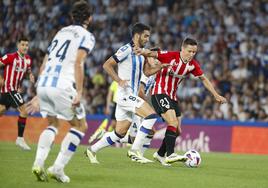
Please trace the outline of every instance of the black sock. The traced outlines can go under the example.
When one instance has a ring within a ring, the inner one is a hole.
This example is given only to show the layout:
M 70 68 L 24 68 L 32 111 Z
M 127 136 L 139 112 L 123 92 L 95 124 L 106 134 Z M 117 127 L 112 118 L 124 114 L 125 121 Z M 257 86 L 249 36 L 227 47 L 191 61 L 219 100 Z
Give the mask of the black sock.
M 174 153 L 174 149 L 177 135 L 177 133 L 172 130 L 171 130 L 167 128 L 165 135 L 165 140 L 166 146 L 167 156 L 172 155 L 170 154 Z
M 19 115 L 18 122 L 18 137 L 23 137 L 25 127 L 26 121 L 27 118 L 21 117 Z
M 164 157 L 166 152 L 166 145 L 165 138 L 164 138 L 160 147 L 158 151 L 158 155 L 162 157 Z

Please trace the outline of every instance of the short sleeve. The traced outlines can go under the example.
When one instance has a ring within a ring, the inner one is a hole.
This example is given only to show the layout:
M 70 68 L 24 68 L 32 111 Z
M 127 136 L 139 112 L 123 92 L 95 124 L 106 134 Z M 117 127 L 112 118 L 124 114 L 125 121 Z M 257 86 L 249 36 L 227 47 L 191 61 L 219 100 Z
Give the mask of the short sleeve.
M 201 68 L 199 64 L 196 60 L 193 60 L 194 69 L 190 72 L 190 73 L 196 77 L 201 76 L 203 74 L 203 70 Z
M 130 53 L 131 55 L 132 50 L 131 46 L 127 44 L 128 45 L 125 45 L 119 48 L 115 54 L 113 56 L 114 60 L 118 63 L 122 62 L 123 61 L 127 58 Z
M 5 65 L 7 65 L 11 63 L 12 61 L 11 60 L 11 56 L 8 54 L 4 55 L 4 56 L 0 58 L 0 62 L 1 62 Z
M 172 61 L 170 60 L 176 59 L 177 55 L 178 57 L 178 52 L 172 51 L 158 51 L 158 55 L 157 59 L 162 63 L 168 63 Z
M 144 84 L 145 85 L 146 85 L 149 79 L 150 78 L 144 75 L 146 74 L 142 74 L 140 82 Z
M 82 37 L 78 48 L 81 49 L 83 49 L 89 53 L 92 51 L 95 45 L 95 36 L 94 38 L 93 34 L 89 33 L 86 35 L 85 35 Z

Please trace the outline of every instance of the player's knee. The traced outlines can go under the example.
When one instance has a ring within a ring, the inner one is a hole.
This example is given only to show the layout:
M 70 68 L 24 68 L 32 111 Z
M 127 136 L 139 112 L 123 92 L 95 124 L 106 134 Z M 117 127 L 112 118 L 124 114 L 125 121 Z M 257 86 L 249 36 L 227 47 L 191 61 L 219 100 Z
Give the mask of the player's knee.
M 20 112 L 20 117 L 27 118 L 28 117 L 28 113 L 26 112 Z
M 2 105 L 0 105 L 0 116 L 1 116 L 5 113 L 6 109 L 6 107 Z
M 81 126 L 81 131 L 85 133 L 88 129 L 88 126 L 86 121 L 84 121 Z
M 167 124 L 171 126 L 176 127 L 176 128 L 179 127 L 179 123 L 178 120 L 174 119 L 175 120 L 166 120 Z
M 116 126 L 115 131 L 116 133 L 123 137 L 124 136 L 126 135 L 128 129 L 122 128 L 118 128 L 120 127 Z

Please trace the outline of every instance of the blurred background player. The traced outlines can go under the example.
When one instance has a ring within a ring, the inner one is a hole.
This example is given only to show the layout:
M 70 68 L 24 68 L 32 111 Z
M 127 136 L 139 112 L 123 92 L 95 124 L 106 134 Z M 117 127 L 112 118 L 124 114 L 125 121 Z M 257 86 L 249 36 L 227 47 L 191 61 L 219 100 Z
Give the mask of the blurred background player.
M 129 43 L 119 48 L 117 52 L 104 63 L 103 67 L 112 79 L 118 83 L 116 115 L 116 127 L 114 131 L 107 133 L 96 143 L 86 150 L 86 154 L 91 163 L 98 163 L 95 153 L 105 147 L 110 146 L 124 137 L 131 124 L 133 115 L 136 114 L 144 118 L 144 119 L 140 127 L 141 131 L 136 135 L 136 141 L 140 142 L 136 145 L 140 146 L 152 128 L 157 119 L 157 116 L 151 106 L 145 101 L 138 96 L 138 91 L 140 83 L 140 79 L 143 71 L 147 75 L 152 75 L 158 70 L 151 68 L 149 64 L 144 62 L 145 57 L 136 55 L 133 52 L 133 45 L 143 48 L 149 40 L 150 34 L 150 27 L 141 23 L 136 23 L 132 28 L 132 41 Z M 143 161 L 144 159 L 139 150 L 133 150 L 130 154 Z M 114 67 L 118 67 L 118 75 L 115 71 Z
M 25 150 L 29 150 L 31 149 L 26 143 L 23 137 L 26 124 L 27 117 L 28 115 L 25 108 L 25 103 L 22 95 L 20 91 L 21 84 L 27 73 L 30 80 L 34 85 L 35 80 L 31 70 L 32 61 L 30 57 L 27 53 L 29 48 L 29 41 L 24 35 L 17 40 L 17 52 L 7 54 L 0 58 L 0 67 L 4 66 L 3 76 L 0 80 L 1 91 L 0 102 L 0 116 L 4 114 L 6 110 L 10 107 L 16 108 L 19 112 L 18 123 L 18 136 L 16 140 L 16 145 Z
M 102 138 L 102 137 L 106 131 L 106 130 L 110 132 L 114 130 L 115 129 L 116 121 L 115 115 L 116 105 L 116 99 L 118 84 L 116 81 L 112 81 L 112 82 L 109 88 L 107 96 L 106 101 L 105 115 L 110 115 L 110 124 L 107 123 L 109 122 L 108 118 L 105 118 L 102 122 L 99 127 L 93 134 L 89 139 L 89 144 L 90 144 L 95 140 Z
M 57 32 L 49 46 L 41 67 L 40 72 L 37 89 L 37 94 L 40 105 L 40 112 L 42 116 L 47 118 L 49 125 L 40 135 L 35 159 L 32 169 L 32 171 L 36 176 L 39 181 L 47 181 L 47 175 L 62 183 L 66 183 L 70 182 L 70 178 L 64 173 L 64 168 L 68 163 L 72 157 L 81 140 L 84 136 L 84 132 L 87 130 L 87 126 L 85 118 L 85 111 L 84 106 L 80 103 L 83 90 L 84 68 L 84 62 L 88 54 L 93 48 L 95 44 L 95 38 L 87 29 L 92 20 L 92 7 L 85 1 L 78 1 L 73 6 L 72 11 L 73 25 L 71 25 L 64 27 Z M 58 131 L 59 119 L 62 119 L 68 121 L 72 127 L 62 141 L 60 151 L 53 165 L 47 169 L 47 174 L 44 168 L 44 164 L 50 151 L 53 142 Z
M 174 150 L 176 139 L 181 133 L 181 112 L 178 103 L 176 94 L 178 86 L 181 82 L 189 74 L 199 78 L 203 83 L 208 90 L 214 97 L 217 102 L 222 103 L 226 103 L 226 99 L 217 93 L 212 84 L 207 78 L 204 74 L 197 60 L 194 59 L 194 57 L 197 52 L 197 40 L 190 38 L 186 38 L 183 42 L 181 47 L 181 51 L 159 51 L 157 52 L 146 49 L 135 48 L 137 54 L 141 54 L 147 57 L 153 57 L 158 59 L 162 63 L 168 63 L 172 65 L 172 67 L 168 67 L 163 69 L 156 74 L 156 81 L 152 90 L 152 104 L 157 113 L 164 119 L 167 125 L 166 133 L 161 146 L 157 152 L 152 156 L 156 159 L 162 164 L 164 165 L 167 163 L 175 162 L 178 158 Z

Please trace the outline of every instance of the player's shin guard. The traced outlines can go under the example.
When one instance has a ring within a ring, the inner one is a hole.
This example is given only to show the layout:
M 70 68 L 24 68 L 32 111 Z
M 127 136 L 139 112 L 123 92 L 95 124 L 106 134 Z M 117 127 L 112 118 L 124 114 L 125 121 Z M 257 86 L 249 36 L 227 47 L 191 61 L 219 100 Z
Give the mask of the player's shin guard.
M 61 149 L 55 161 L 54 165 L 53 165 L 55 169 L 63 169 L 68 162 L 69 162 L 76 150 L 81 141 L 84 136 L 84 133 L 76 129 L 73 128 L 72 127 L 63 140 L 61 145 Z
M 131 149 L 134 150 L 141 150 L 139 151 L 143 150 L 141 149 L 145 142 L 146 136 L 148 136 L 150 134 L 151 130 L 157 119 L 158 115 L 156 114 L 152 114 L 146 117 L 145 117 L 141 124 L 141 125 L 138 130 L 136 137 Z
M 123 138 L 124 137 L 120 135 L 114 131 L 110 132 L 105 133 L 103 137 L 97 142 L 93 145 L 91 147 L 91 151 L 95 153 L 99 150 L 105 147 L 113 145 L 114 143 L 119 141 L 119 140 Z
M 158 151 L 157 152 L 160 157 L 164 157 L 166 153 L 166 139 L 164 138 L 160 147 Z
M 18 121 L 18 137 L 23 137 L 25 127 L 27 118 L 19 116 Z
M 145 152 L 150 146 L 151 141 L 153 137 L 153 136 L 154 135 L 150 134 L 148 135 L 147 135 L 144 141 L 144 143 L 141 149 L 141 153 L 143 156 Z
M 48 126 L 41 134 L 39 138 L 37 149 L 36 156 L 35 160 L 34 165 L 37 166 L 43 167 L 44 166 L 44 162 L 46 159 L 50 151 L 52 145 L 55 139 L 55 137 L 58 131 L 57 128 L 56 128 L 52 126 Z
M 177 128 L 172 126 L 168 126 L 166 130 L 165 137 L 166 148 L 167 156 L 172 155 L 170 154 L 174 153 L 174 149 L 177 135 Z

